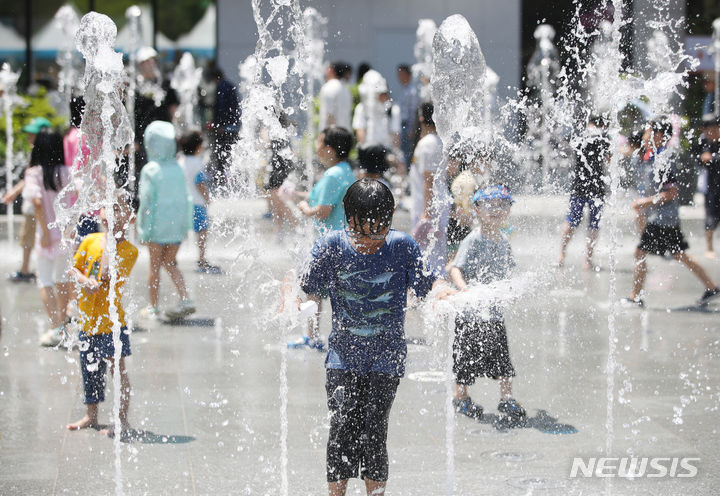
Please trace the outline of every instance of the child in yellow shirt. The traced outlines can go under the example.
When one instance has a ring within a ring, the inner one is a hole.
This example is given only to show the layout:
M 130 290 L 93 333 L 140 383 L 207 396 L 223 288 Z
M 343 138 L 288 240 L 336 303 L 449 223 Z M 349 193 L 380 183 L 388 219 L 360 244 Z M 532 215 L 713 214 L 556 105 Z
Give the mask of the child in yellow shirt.
M 110 276 L 108 256 L 106 252 L 107 232 L 90 234 L 85 237 L 75 253 L 72 273 L 83 289 L 77 300 L 82 328 L 79 333 L 80 361 L 84 390 L 83 402 L 87 405 L 87 413 L 82 419 L 67 426 L 70 431 L 90 427 L 97 428 L 98 404 L 104 400 L 105 374 L 109 362 L 113 373 L 114 349 L 110 311 Z M 122 431 L 121 436 L 127 436 L 130 430 L 127 418 L 129 409 L 130 385 L 123 358 L 130 355 L 130 341 L 122 303 L 123 288 L 137 259 L 138 249 L 125 238 L 125 233 L 131 219 L 132 211 L 127 202 L 121 200 L 113 206 L 115 220 L 113 231 L 117 242 L 116 250 L 117 281 L 114 298 L 121 329 L 120 339 L 122 346 L 119 368 L 121 380 L 120 418 Z M 104 210 L 100 215 L 107 231 L 107 221 Z M 106 433 L 112 436 L 113 432 L 111 427 Z

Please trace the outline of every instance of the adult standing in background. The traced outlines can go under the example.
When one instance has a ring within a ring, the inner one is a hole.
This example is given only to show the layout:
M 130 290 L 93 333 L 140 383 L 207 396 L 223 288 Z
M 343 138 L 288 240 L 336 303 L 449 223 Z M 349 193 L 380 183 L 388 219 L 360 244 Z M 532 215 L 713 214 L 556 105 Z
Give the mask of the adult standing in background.
M 416 133 L 417 123 L 416 117 L 419 104 L 419 96 L 418 87 L 412 79 L 412 75 L 410 67 L 404 63 L 397 66 L 397 77 L 401 87 L 399 98 L 397 99 L 400 109 L 401 121 L 400 146 L 406 165 L 411 163 Z
M 347 130 L 351 130 L 351 116 L 353 105 L 352 97 L 348 82 L 352 72 L 351 66 L 344 62 L 337 61 L 330 64 L 326 69 L 326 82 L 322 87 L 319 94 L 319 129 L 325 129 L 331 126 L 343 128 Z
M 210 181 L 211 186 L 215 189 L 226 184 L 227 171 L 231 162 L 231 148 L 237 139 L 241 123 L 241 112 L 239 96 L 235 84 L 226 78 L 222 70 L 217 67 L 212 67 L 206 71 L 206 80 L 215 82 L 215 96 L 212 122 L 208 124 L 211 136 L 211 161 L 209 169 Z
M 413 163 L 410 168 L 409 177 L 411 196 L 411 211 L 412 235 L 422 250 L 430 269 L 443 272 L 447 259 L 447 231 L 450 215 L 451 200 L 447 184 L 447 172 L 443 163 L 443 144 L 437 133 L 433 118 L 434 108 L 433 103 L 423 103 L 417 111 L 421 130 L 420 139 L 414 151 Z
M 373 69 L 366 73 L 360 88 L 362 102 L 356 106 L 353 117 L 352 127 L 356 134 L 359 147 L 381 145 L 398 150 L 400 146 L 401 117 L 399 107 L 393 103 L 389 97 L 387 83 L 381 74 Z
M 137 179 L 143 166 L 148 162 L 147 155 L 144 143 L 144 131 L 150 123 L 157 120 L 170 122 L 179 104 L 179 100 L 175 91 L 171 88 L 169 80 L 164 80 L 158 66 L 157 60 L 158 54 L 156 50 L 150 46 L 140 47 L 137 52 L 138 78 L 134 110 L 135 128 L 135 174 Z M 127 169 L 122 169 L 118 178 L 122 184 L 127 181 Z

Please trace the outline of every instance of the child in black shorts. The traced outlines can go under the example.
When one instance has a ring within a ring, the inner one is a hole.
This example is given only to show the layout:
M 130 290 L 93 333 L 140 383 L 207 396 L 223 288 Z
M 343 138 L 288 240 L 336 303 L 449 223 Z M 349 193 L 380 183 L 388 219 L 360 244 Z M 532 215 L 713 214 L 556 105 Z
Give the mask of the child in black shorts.
M 512 397 L 512 378 L 516 375 L 509 356 L 507 336 L 502 314 L 499 308 L 492 306 L 485 315 L 470 309 L 461 311 L 456 318 L 455 339 L 453 346 L 453 369 L 456 379 L 456 385 L 453 403 L 457 412 L 477 419 L 483 414 L 483 408 L 472 401 L 466 389 L 480 377 L 488 377 L 499 381 L 501 394 L 498 411 L 516 421 L 526 417 L 525 409 Z M 468 282 L 485 284 L 507 278 L 514 265 L 510 244 L 501 229 L 509 215 L 512 199 L 508 189 L 502 186 L 495 186 L 484 190 L 478 190 L 472 198 L 481 223 L 461 243 L 450 269 L 450 278 L 460 291 L 466 290 Z
M 720 289 L 717 284 L 698 263 L 696 259 L 687 253 L 688 245 L 680 229 L 678 187 L 672 165 L 668 163 L 660 163 L 659 157 L 668 158 L 662 155 L 665 149 L 665 145 L 672 135 L 672 125 L 667 120 L 659 120 L 649 124 L 643 136 L 643 143 L 644 159 L 639 165 L 642 169 L 638 175 L 644 182 L 643 189 L 648 195 L 634 201 L 632 207 L 640 214 L 645 214 L 647 222 L 634 255 L 633 287 L 629 297 L 622 300 L 621 305 L 628 307 L 643 307 L 642 292 L 647 274 L 646 258 L 649 253 L 662 256 L 669 253 L 698 277 L 705 287 L 705 291 L 698 300 L 698 305 L 705 305 L 711 300 L 720 296 Z
M 331 418 L 327 450 L 327 478 L 330 496 L 345 495 L 348 479 L 360 475 L 365 481 L 367 494 L 383 494 L 388 476 L 387 431 L 390 411 L 404 366 L 407 352 L 404 329 L 404 321 L 408 290 L 412 290 L 418 297 L 425 297 L 436 282 L 436 275 L 425 272 L 419 247 L 408 234 L 390 229 L 395 203 L 390 189 L 376 179 L 363 179 L 350 186 L 343 200 L 347 223 L 347 229 L 330 231 L 316 242 L 307 268 L 301 279 L 301 288 L 309 295 L 329 295 L 332 306 L 332 331 L 329 337 L 325 367 L 327 371 L 326 391 Z M 437 292 L 440 299 L 453 291 L 447 288 Z M 283 288 L 286 296 L 290 289 L 286 284 Z

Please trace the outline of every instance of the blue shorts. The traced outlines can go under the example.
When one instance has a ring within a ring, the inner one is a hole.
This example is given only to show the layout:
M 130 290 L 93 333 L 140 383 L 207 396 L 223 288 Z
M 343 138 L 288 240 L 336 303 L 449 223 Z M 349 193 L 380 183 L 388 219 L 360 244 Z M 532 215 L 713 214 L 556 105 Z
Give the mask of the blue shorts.
M 83 382 L 84 393 L 83 404 L 95 404 L 105 401 L 105 375 L 107 367 L 106 358 L 113 358 L 114 352 L 113 336 L 111 333 L 89 336 L 83 331 L 79 331 L 80 364 Z M 120 335 L 122 357 L 129 356 L 131 352 L 129 335 L 126 327 L 122 327 L 122 331 Z
M 596 230 L 599 228 L 599 224 L 604 201 L 602 198 L 596 198 L 582 197 L 571 195 L 570 200 L 569 211 L 566 220 L 572 228 L 576 228 L 580 223 L 582 219 L 584 206 L 587 204 L 589 212 L 588 228 Z
M 194 205 L 193 210 L 193 227 L 195 232 L 201 232 L 207 230 L 209 227 L 209 220 L 206 207 L 198 205 Z

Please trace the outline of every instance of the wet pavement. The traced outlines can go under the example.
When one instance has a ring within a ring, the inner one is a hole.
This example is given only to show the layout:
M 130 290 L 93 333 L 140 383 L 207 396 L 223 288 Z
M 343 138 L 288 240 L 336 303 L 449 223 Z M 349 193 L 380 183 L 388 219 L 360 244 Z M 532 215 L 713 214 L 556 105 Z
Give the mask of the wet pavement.
M 603 457 L 608 443 L 608 313 L 610 232 L 603 230 L 596 253 L 601 270 L 593 274 L 582 270 L 582 229 L 571 244 L 565 269 L 551 269 L 559 244 L 559 228 L 567 200 L 559 198 L 519 198 L 513 210 L 511 241 L 520 273 L 540 273 L 544 282 L 517 299 L 505 311 L 511 354 L 517 373 L 513 391 L 531 417 L 524 426 L 509 426 L 497 418 L 498 386 L 482 379 L 470 392 L 489 414 L 481 422 L 464 417 L 454 418 L 454 457 L 447 459 L 444 373 L 449 326 L 441 321 L 423 325 L 420 310 L 410 310 L 405 332 L 419 344 L 410 344 L 406 378 L 401 381 L 389 426 L 390 479 L 387 494 L 524 495 L 528 494 L 709 495 L 720 491 L 718 413 L 720 405 L 720 313 L 720 303 L 703 312 L 693 306 L 702 291 L 699 282 L 678 264 L 653 257 L 650 263 L 645 310 L 619 310 L 615 319 L 617 368 L 613 378 L 611 457 L 698 457 L 696 477 L 570 478 L 573 457 Z M 144 330 L 131 335 L 133 355 L 126 361 L 133 389 L 129 420 L 143 435 L 121 447 L 120 472 L 124 494 L 281 494 L 281 351 L 286 340 L 298 334 L 272 318 L 279 280 L 292 265 L 291 243 L 279 244 L 268 220 L 261 219 L 265 203 L 222 200 L 210 209 L 221 231 L 210 243 L 209 259 L 226 270 L 222 276 L 194 273 L 195 246 L 187 241 L 180 250 L 180 265 L 199 309 L 190 327 L 135 320 Z M 39 348 L 38 340 L 46 325 L 36 286 L 0 281 L 3 326 L 0 348 L 0 495 L 114 494 L 117 468 L 113 442 L 95 430 L 68 432 L 64 425 L 84 415 L 77 353 Z M 325 494 L 324 456 L 328 430 L 322 353 L 306 350 L 287 351 L 288 409 L 288 494 Z M 638 238 L 629 216 L 619 218 L 617 298 L 629 293 L 633 250 Z M 685 207 L 682 226 L 694 253 L 716 279 L 720 279 L 720 261 L 703 258 L 702 211 Z M 130 281 L 134 296 L 128 307 L 136 313 L 146 302 L 147 251 L 143 249 Z M 0 272 L 9 273 L 19 267 L 20 249 L 1 238 Z M 163 276 L 161 293 L 165 308 L 175 303 L 167 276 Z M 113 392 L 109 385 L 99 421 L 110 421 Z M 330 328 L 328 304 L 320 324 L 324 337 Z M 348 494 L 362 494 L 360 481 L 351 481 Z M 407 214 L 399 212 L 396 227 L 407 226 Z M 244 232 L 249 219 L 256 224 L 249 237 Z

